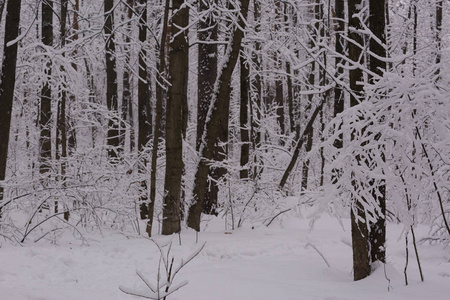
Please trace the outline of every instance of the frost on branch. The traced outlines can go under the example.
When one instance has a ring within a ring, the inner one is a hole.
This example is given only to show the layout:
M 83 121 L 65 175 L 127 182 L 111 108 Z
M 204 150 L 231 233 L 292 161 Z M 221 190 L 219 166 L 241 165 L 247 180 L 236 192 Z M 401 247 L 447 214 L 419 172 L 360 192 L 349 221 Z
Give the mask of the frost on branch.
M 366 85 L 366 100 L 356 106 L 349 108 L 330 122 L 325 131 L 328 136 L 322 145 L 327 162 L 325 171 L 331 180 L 323 189 L 318 212 L 330 211 L 338 215 L 343 207 L 347 207 L 357 200 L 363 203 L 369 223 L 375 214 L 379 213 L 379 208 L 374 199 L 380 185 L 386 184 L 387 198 L 387 217 L 404 223 L 408 227 L 415 222 L 428 222 L 433 228 L 432 232 L 433 237 L 439 236 L 442 242 L 447 241 L 449 233 L 447 228 L 450 211 L 449 195 L 450 169 L 450 115 L 449 92 L 439 87 L 425 74 L 413 77 L 391 73 L 386 73 L 382 79 L 374 85 Z M 342 135 L 344 147 L 340 149 L 333 147 L 333 142 Z

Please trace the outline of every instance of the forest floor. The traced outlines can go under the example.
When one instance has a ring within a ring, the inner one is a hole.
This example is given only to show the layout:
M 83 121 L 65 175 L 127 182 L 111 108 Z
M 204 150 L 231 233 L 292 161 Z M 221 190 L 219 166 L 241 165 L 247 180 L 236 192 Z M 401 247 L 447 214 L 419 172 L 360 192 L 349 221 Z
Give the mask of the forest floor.
M 423 243 L 418 246 L 425 282 L 421 283 L 412 245 L 409 249 L 410 255 L 408 271 L 409 285 L 405 286 L 403 270 L 405 265 L 405 242 L 402 225 L 388 224 L 387 258 L 388 264 L 379 266 L 371 276 L 358 282 L 352 280 L 352 254 L 350 240 L 349 220 L 344 220 L 342 225 L 327 215 L 318 220 L 311 231 L 308 219 L 285 214 L 269 227 L 261 226 L 225 231 L 223 218 L 211 218 L 205 231 L 199 234 L 197 244 L 195 232 L 188 230 L 171 237 L 155 236 L 155 241 L 160 245 L 173 241 L 171 254 L 175 256 L 175 266 L 182 259 L 186 259 L 206 242 L 204 249 L 177 274 L 173 285 L 188 280 L 188 284 L 170 296 L 168 300 L 345 300 L 395 299 L 422 300 L 426 299 L 441 300 L 450 299 L 450 249 L 442 246 Z M 0 300 L 86 300 L 143 299 L 125 294 L 119 290 L 119 285 L 144 294 L 148 290 L 136 273 L 137 269 L 155 285 L 160 255 L 155 243 L 143 237 L 104 232 L 100 233 L 86 233 L 84 245 L 67 233 L 58 239 L 56 245 L 45 238 L 36 243 L 30 242 L 22 246 L 14 246 L 4 240 L 0 240 Z M 417 232 L 418 239 L 428 233 L 427 227 L 418 227 Z

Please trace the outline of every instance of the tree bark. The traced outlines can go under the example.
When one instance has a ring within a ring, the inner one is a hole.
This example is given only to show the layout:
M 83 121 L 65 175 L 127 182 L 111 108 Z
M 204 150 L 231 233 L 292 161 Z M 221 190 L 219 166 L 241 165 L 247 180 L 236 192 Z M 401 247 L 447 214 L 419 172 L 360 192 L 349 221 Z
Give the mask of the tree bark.
M 40 160 L 39 169 L 41 174 L 45 174 L 51 170 L 51 158 L 52 154 L 51 147 L 51 125 L 52 115 L 51 104 L 52 90 L 49 82 L 51 77 L 51 62 L 48 62 L 46 66 L 46 74 L 41 92 L 40 115 L 39 120 L 40 140 L 39 138 L 40 152 Z M 42 1 L 41 9 L 42 9 L 42 23 L 41 27 L 42 33 L 41 39 L 44 46 L 53 47 L 53 1 L 48 0 L 46 1 Z
M 437 44 L 435 58 L 436 56 L 435 61 L 437 68 L 435 73 L 436 77 L 436 81 L 438 81 L 440 77 L 441 69 L 441 65 L 440 67 L 442 56 L 442 29 L 443 7 L 443 1 L 441 0 L 437 0 L 436 3 L 436 18 L 435 39 Z
M 130 37 L 133 31 L 131 24 L 131 20 L 133 12 L 134 6 L 134 0 L 127 0 L 125 8 L 126 16 L 125 22 L 128 22 L 126 28 L 127 36 L 126 34 L 125 41 L 124 49 L 125 57 L 125 63 L 123 71 L 123 76 L 122 80 L 123 84 L 122 96 L 121 111 L 121 125 L 119 139 L 119 143 L 121 151 L 125 151 L 126 136 L 127 130 L 127 126 L 132 131 L 131 125 L 126 123 L 131 123 L 130 115 L 129 112 L 132 105 L 131 81 L 130 60 L 130 47 L 129 45 L 131 41 Z
M 145 50 L 145 46 L 147 39 L 147 0 L 138 0 L 141 7 L 141 11 L 139 21 L 139 40 L 140 44 L 139 61 L 139 69 L 138 73 L 139 77 L 138 86 L 138 148 L 140 155 L 143 155 L 144 150 L 151 137 L 152 119 L 149 98 L 150 85 L 146 62 L 147 56 L 147 51 Z M 148 203 L 148 188 L 147 179 L 140 182 L 140 215 L 141 219 L 145 219 L 149 218 Z M 147 162 L 145 158 L 141 158 L 141 162 L 139 166 L 139 172 L 143 173 L 146 168 Z
M 65 182 L 67 150 L 67 122 L 66 109 L 67 99 L 66 84 L 64 83 L 62 88 L 60 92 L 60 98 L 58 103 L 57 118 L 56 145 L 55 158 L 60 161 L 60 177 L 59 179 L 62 183 L 65 187 Z M 67 32 L 66 28 L 67 14 L 68 4 L 68 0 L 62 0 L 61 3 L 60 29 L 61 41 L 61 47 L 63 48 L 66 43 L 66 36 Z M 68 222 L 70 214 L 66 206 L 64 209 L 64 219 Z M 58 204 L 56 201 L 55 206 L 55 213 L 59 212 L 58 211 Z M 62 54 L 65 56 L 65 53 Z
M 198 88 L 197 117 L 197 127 L 196 150 L 199 151 L 201 143 L 209 106 L 210 102 L 210 97 L 214 90 L 214 86 L 217 76 L 217 71 L 218 51 L 217 44 L 213 43 L 218 40 L 218 25 L 213 14 L 209 14 L 206 18 L 200 20 L 198 26 L 198 39 L 200 43 L 198 50 Z M 210 214 L 214 214 L 218 196 L 218 189 L 217 181 L 219 178 L 215 169 L 210 169 L 209 176 L 213 179 L 208 182 L 209 188 L 205 196 L 203 208 L 203 213 Z M 201 0 L 199 3 L 199 13 L 203 12 L 209 9 L 217 0 Z M 217 161 L 219 158 L 216 154 L 214 158 Z
M 118 156 L 117 149 L 119 145 L 119 126 L 117 118 L 118 112 L 118 97 L 117 74 L 115 49 L 114 20 L 114 0 L 104 0 L 104 6 L 105 20 L 104 31 L 106 38 L 106 43 L 105 47 L 106 57 L 107 96 L 106 94 L 107 107 L 111 115 L 108 121 L 107 141 L 108 149 L 108 156 L 113 162 Z
M 203 203 L 207 189 L 207 177 L 209 169 L 209 162 L 213 157 L 215 141 L 220 135 L 221 128 L 227 126 L 227 124 L 221 124 L 221 114 L 229 107 L 231 87 L 231 77 L 239 57 L 240 50 L 245 28 L 248 11 L 249 0 L 241 0 L 240 16 L 238 24 L 235 28 L 232 39 L 226 54 L 229 57 L 224 64 L 218 77 L 218 88 L 212 96 L 209 122 L 206 123 L 203 135 L 203 141 L 200 149 L 201 157 L 194 181 L 194 200 L 193 204 L 189 209 L 189 213 L 187 223 L 189 227 L 199 231 L 200 229 L 200 222 Z
M 345 56 L 344 45 L 345 41 L 343 37 L 345 29 L 345 11 L 344 0 L 335 0 L 335 19 L 336 17 L 335 26 L 335 50 L 337 54 L 335 61 L 336 77 L 340 79 L 344 72 L 343 65 L 343 60 L 340 56 Z M 344 110 L 344 95 L 342 87 L 340 84 L 336 84 L 334 91 L 334 110 L 333 114 L 335 118 L 340 112 L 341 114 Z M 340 134 L 339 138 L 334 141 L 334 146 L 339 149 L 343 147 L 343 136 Z
M 157 77 L 156 94 L 155 117 L 155 124 L 153 136 L 153 144 L 151 164 L 150 189 L 150 201 L 148 205 L 148 214 L 149 218 L 146 231 L 151 237 L 153 223 L 154 205 L 156 197 L 156 182 L 157 164 L 159 140 L 161 132 L 161 128 L 162 124 L 161 120 L 163 115 L 163 103 L 166 89 L 165 80 L 167 75 L 166 52 L 167 34 L 169 22 L 169 10 L 170 0 L 166 0 L 165 4 L 163 22 L 160 44 L 159 45 L 159 61 L 157 64 Z
M 366 214 L 364 208 L 364 203 L 356 199 L 352 199 L 351 221 L 352 235 L 353 262 L 354 280 L 360 280 L 370 275 L 371 268 L 370 264 L 369 241 L 368 230 L 366 222 Z M 356 63 L 361 63 L 361 48 L 363 44 L 362 35 L 355 30 L 361 30 L 362 26 L 359 18 L 355 15 L 360 12 L 361 0 L 348 0 L 349 29 L 348 38 L 352 41 L 348 43 L 349 53 L 349 59 Z M 362 100 L 363 87 L 361 83 L 363 80 L 363 73 L 361 68 L 357 67 L 349 69 L 350 88 L 352 92 L 350 96 L 350 106 L 357 106 Z M 361 160 L 357 156 L 356 160 Z
M 369 67 L 371 71 L 381 77 L 386 69 L 386 62 L 378 58 L 383 58 L 387 55 L 385 46 L 386 42 L 385 32 L 386 28 L 386 5 L 385 0 L 370 0 L 369 5 L 369 27 L 373 35 L 376 36 L 379 42 L 371 37 L 369 44 L 370 51 L 375 54 L 375 56 L 371 56 L 370 59 Z M 381 213 L 377 214 L 377 222 L 370 224 L 370 240 L 371 258 L 372 262 L 377 261 L 385 262 L 386 220 L 385 222 L 386 206 L 386 190 L 384 181 L 378 189 L 378 193 L 373 192 L 373 196 L 380 208 Z M 372 78 L 372 82 L 378 79 Z M 379 151 L 383 151 L 383 149 L 379 149 Z
M 240 167 L 241 167 L 240 174 L 240 179 L 244 179 L 244 180 L 249 178 L 249 170 L 248 168 L 250 148 L 250 142 L 248 118 L 249 98 L 249 69 L 246 63 L 243 55 L 241 55 L 240 60 L 240 92 L 241 96 L 240 111 L 240 126 L 241 144 Z
M 4 188 L 2 185 L 6 175 L 6 171 L 8 151 L 10 132 L 13 101 L 16 76 L 16 69 L 18 42 L 12 42 L 18 37 L 20 21 L 21 0 L 14 1 L 8 1 L 6 9 L 6 14 L 4 40 L 4 49 L 0 81 L 0 165 L 0 203 L 4 197 Z M 0 209 L 0 219 L 1 217 L 1 207 Z
M 173 0 L 172 7 L 174 14 L 172 15 L 171 40 L 169 54 L 169 80 L 171 84 L 168 90 L 168 94 L 166 110 L 166 166 L 163 205 L 163 212 L 162 235 L 169 235 L 181 231 L 180 223 L 181 219 L 180 210 L 180 200 L 182 177 L 184 166 L 182 155 L 182 120 L 183 102 L 186 96 L 186 86 L 188 82 L 188 70 L 189 66 L 188 47 L 188 37 L 189 11 L 188 7 L 183 5 L 185 0 Z
M 277 120 L 280 130 L 281 136 L 285 135 L 286 131 L 285 126 L 285 118 L 284 113 L 285 115 L 284 104 L 284 76 L 276 76 L 275 85 L 275 103 L 277 108 L 276 111 L 277 116 Z M 284 19 L 282 5 L 281 1 L 277 1 L 275 4 L 275 31 L 280 33 L 283 29 L 281 27 Z M 283 68 L 283 62 L 279 55 L 278 51 L 275 51 L 274 58 L 275 63 L 276 61 L 277 68 L 281 71 Z M 281 140 L 281 145 L 283 142 Z

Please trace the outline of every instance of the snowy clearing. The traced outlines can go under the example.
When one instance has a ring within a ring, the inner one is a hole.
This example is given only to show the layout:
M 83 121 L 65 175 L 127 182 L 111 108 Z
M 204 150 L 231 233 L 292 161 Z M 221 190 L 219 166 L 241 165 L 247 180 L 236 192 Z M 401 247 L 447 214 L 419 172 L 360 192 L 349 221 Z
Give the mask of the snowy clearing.
M 405 286 L 403 271 L 405 263 L 404 239 L 401 225 L 388 224 L 388 265 L 379 267 L 369 278 L 354 283 L 351 271 L 352 261 L 351 241 L 348 219 L 343 229 L 337 221 L 328 217 L 321 218 L 310 233 L 308 220 L 300 219 L 290 216 L 268 228 L 240 229 L 230 232 L 223 231 L 223 220 L 219 218 L 210 221 L 207 230 L 199 234 L 199 243 L 195 244 L 195 232 L 185 230 L 181 235 L 182 245 L 179 247 L 179 237 L 156 236 L 154 240 L 162 244 L 173 238 L 173 253 L 176 261 L 185 259 L 206 241 L 206 246 L 200 254 L 180 271 L 173 284 L 188 280 L 189 284 L 167 298 L 174 300 L 208 299 L 227 300 L 270 300 L 277 299 L 290 300 L 313 299 L 329 300 L 370 299 L 423 299 L 446 300 L 450 292 L 450 251 L 439 245 L 420 244 L 419 252 L 426 282 L 421 284 L 413 251 L 410 245 L 410 259 L 408 271 L 409 286 Z M 66 300 L 140 299 L 120 292 L 119 285 L 138 291 L 147 292 L 146 287 L 136 274 L 138 269 L 155 285 L 159 259 L 159 249 L 146 238 L 104 233 L 104 237 L 89 234 L 89 246 L 73 243 L 73 237 L 62 238 L 55 246 L 47 240 L 27 244 L 23 247 L 12 246 L 2 240 L 0 251 L 0 299 Z M 427 234 L 426 227 L 418 227 L 419 234 Z M 322 256 L 331 264 L 329 268 Z

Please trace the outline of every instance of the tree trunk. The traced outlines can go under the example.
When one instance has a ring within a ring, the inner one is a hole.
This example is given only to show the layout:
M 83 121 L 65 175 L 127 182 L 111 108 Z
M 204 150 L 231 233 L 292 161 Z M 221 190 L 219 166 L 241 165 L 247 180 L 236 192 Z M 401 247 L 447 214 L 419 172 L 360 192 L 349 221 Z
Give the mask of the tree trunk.
M 373 35 L 376 36 L 379 42 L 371 37 L 369 44 L 370 51 L 376 55 L 370 57 L 369 67 L 371 71 L 381 77 L 386 69 L 386 62 L 380 59 L 386 57 L 386 50 L 385 46 L 386 42 L 385 32 L 386 28 L 386 5 L 385 0 L 370 0 L 369 5 L 369 27 Z M 373 224 L 370 224 L 370 230 L 371 258 L 372 262 L 377 261 L 385 262 L 386 220 L 385 222 L 386 206 L 386 196 L 385 185 L 384 182 L 379 188 L 377 193 L 372 194 L 380 208 L 381 212 L 377 216 L 377 222 Z M 371 81 L 376 81 L 373 77 Z M 379 149 L 379 151 L 383 151 L 383 149 Z
M 210 97 L 214 90 L 214 86 L 217 76 L 217 63 L 218 59 L 217 55 L 218 51 L 217 44 L 211 42 L 217 41 L 218 35 L 218 25 L 213 14 L 208 14 L 207 18 L 199 20 L 198 29 L 198 39 L 200 43 L 198 50 L 198 91 L 197 114 L 197 127 L 196 150 L 199 151 L 201 143 L 209 106 L 210 102 Z M 216 170 L 212 169 L 208 175 L 213 179 L 208 182 L 209 188 L 205 196 L 203 208 L 203 212 L 207 214 L 214 214 L 218 196 L 218 189 L 217 180 L 219 180 Z M 203 12 L 209 9 L 217 0 L 206 0 L 204 1 L 199 1 L 199 13 Z M 218 159 L 216 154 L 214 159 Z
M 117 76 L 114 33 L 114 0 L 104 0 L 104 5 L 105 21 L 104 30 L 106 38 L 106 43 L 105 47 L 106 57 L 107 96 L 106 94 L 107 107 L 111 115 L 108 121 L 107 141 L 108 149 L 108 157 L 114 161 L 118 156 L 117 149 L 119 145 L 119 132 L 118 128 L 119 126 L 117 118 L 118 112 L 118 102 L 117 97 L 118 93 L 117 80 Z
M 254 157 L 254 165 L 252 177 L 255 179 L 260 175 L 261 171 L 263 162 L 257 154 L 257 150 L 260 146 L 261 140 L 261 132 L 259 129 L 259 123 L 261 120 L 261 113 L 263 97 L 262 96 L 262 86 L 260 70 L 261 70 L 261 44 L 259 41 L 255 41 L 255 48 L 252 54 L 252 60 L 254 68 L 252 77 L 253 81 L 249 88 L 255 87 L 252 93 L 252 98 L 250 102 L 251 131 L 252 147 L 255 154 Z M 253 17 L 256 23 L 254 29 L 256 34 L 260 31 L 261 7 L 260 0 L 254 0 L 254 12 Z
M 150 237 L 151 236 L 153 223 L 154 205 L 156 197 L 156 182 L 157 164 L 159 140 L 161 132 L 161 128 L 162 124 L 161 120 L 163 115 L 163 103 L 165 95 L 166 86 L 165 83 L 167 74 L 166 55 L 167 31 L 168 31 L 169 19 L 170 0 L 166 0 L 165 4 L 163 22 L 159 52 L 159 61 L 157 64 L 157 77 L 156 94 L 155 117 L 155 124 L 153 136 L 153 144 L 151 164 L 150 189 L 150 201 L 148 207 L 148 213 L 149 219 L 146 230 Z
M 177 12 L 172 15 L 171 38 L 169 57 L 169 80 L 171 84 L 168 90 L 168 94 L 166 110 L 166 166 L 163 205 L 163 212 L 162 235 L 169 235 L 180 231 L 180 200 L 182 177 L 184 165 L 182 155 L 182 120 L 183 102 L 187 96 L 185 93 L 188 80 L 189 57 L 188 56 L 188 30 L 186 29 L 189 23 L 189 10 L 187 6 L 184 6 L 184 0 L 172 0 L 172 6 L 173 12 Z
M 124 52 L 125 54 L 125 63 L 123 73 L 123 77 L 122 81 L 123 83 L 121 113 L 121 128 L 119 138 L 119 142 L 120 148 L 123 152 L 125 149 L 127 127 L 131 129 L 130 123 L 129 116 L 129 111 L 132 105 L 131 81 L 130 60 L 130 47 L 129 45 L 131 41 L 130 37 L 132 34 L 131 20 L 133 12 L 134 6 L 134 0 L 127 0 L 125 10 L 126 14 L 126 18 L 125 22 L 128 22 L 126 30 L 127 34 L 125 38 Z
M 436 81 L 438 81 L 440 77 L 441 69 L 441 65 L 440 67 L 441 62 L 442 52 L 442 29 L 443 7 L 443 1 L 441 0 L 437 0 L 436 3 L 436 18 L 435 39 L 437 44 L 435 57 L 435 61 L 437 69 L 435 73 L 436 77 Z
M 315 109 L 307 124 L 304 129 L 302 134 L 301 134 L 296 142 L 297 144 L 295 148 L 290 162 L 283 175 L 281 180 L 279 184 L 279 188 L 281 191 L 284 187 L 291 172 L 295 166 L 302 147 L 305 141 L 307 141 L 307 137 L 313 129 L 313 124 L 320 112 L 323 108 L 324 102 L 321 102 Z
M 241 145 L 240 168 L 241 166 L 240 175 L 240 179 L 244 179 L 244 180 L 249 178 L 249 172 L 248 165 L 249 161 L 250 143 L 248 118 L 249 94 L 249 69 L 246 63 L 243 55 L 241 55 L 240 60 L 240 92 L 241 96 L 240 111 L 240 125 Z
M 276 112 L 277 116 L 277 120 L 280 130 L 281 136 L 284 136 L 286 132 L 285 126 L 284 105 L 284 84 L 283 82 L 284 76 L 276 76 L 275 85 L 275 103 L 277 107 Z M 281 1 L 277 1 L 275 4 L 275 32 L 281 32 L 282 30 L 281 25 L 284 19 L 282 5 Z M 274 60 L 276 63 L 277 67 L 281 72 L 283 68 L 283 61 L 279 56 L 278 51 L 275 51 Z M 281 144 L 283 144 L 283 140 L 281 140 Z
M 67 97 L 66 86 L 64 82 L 61 92 L 60 90 L 60 97 L 58 105 L 57 118 L 56 145 L 55 158 L 60 161 L 60 177 L 59 179 L 62 183 L 65 187 L 66 162 L 67 154 L 67 136 L 66 107 Z M 64 47 L 66 43 L 66 25 L 68 4 L 68 0 L 62 0 L 61 3 L 60 33 L 61 37 L 61 47 Z M 69 212 L 67 207 L 64 207 L 64 218 L 67 222 L 69 219 Z M 56 201 L 55 206 L 55 213 L 59 212 L 58 211 L 58 204 Z
M 67 139 L 68 147 L 67 145 L 69 155 L 74 152 L 76 148 L 77 138 L 77 134 L 76 127 L 73 120 L 70 115 L 70 104 L 69 104 L 66 111 L 67 113 L 67 133 L 68 137 Z M 73 26 L 72 24 L 73 32 L 73 37 L 72 42 L 76 42 L 78 40 L 79 22 L 78 24 L 79 4 L 79 0 L 75 0 L 73 11 Z M 70 101 L 69 103 L 73 103 L 76 99 L 75 95 L 71 94 L 69 97 Z M 72 66 L 76 72 L 78 68 L 77 63 L 73 63 Z M 72 56 L 76 56 L 77 52 L 76 47 Z M 88 82 L 90 79 L 88 75 Z M 93 78 L 93 74 L 92 77 Z
M 41 90 L 40 114 L 39 121 L 40 137 L 39 141 L 40 147 L 40 173 L 44 174 L 50 171 L 51 167 L 51 157 L 52 153 L 51 148 L 51 119 L 52 121 L 51 100 L 52 92 L 50 84 L 51 72 L 51 61 L 46 66 L 46 76 L 44 80 L 44 84 Z M 41 38 L 44 45 L 49 47 L 53 46 L 53 1 L 42 1 L 42 34 Z
M 343 37 L 345 29 L 345 13 L 344 0 L 335 0 L 335 19 L 336 17 L 335 26 L 335 30 L 336 34 L 335 39 L 335 50 L 337 54 L 335 61 L 335 66 L 336 72 L 335 77 L 340 78 L 344 75 L 343 63 L 343 59 L 339 56 L 345 56 L 344 45 L 345 41 Z M 341 114 L 344 110 L 344 95 L 343 90 L 341 85 L 336 84 L 334 91 L 334 112 L 333 114 L 335 118 L 340 112 Z M 340 134 L 339 138 L 334 141 L 334 146 L 339 149 L 343 147 L 343 136 Z
M 138 73 L 139 77 L 138 86 L 138 148 L 140 155 L 143 155 L 144 150 L 151 137 L 152 121 L 152 117 L 149 99 L 150 85 L 146 62 L 147 56 L 147 51 L 145 50 L 145 46 L 147 39 L 147 0 L 138 0 L 142 10 L 140 15 L 139 24 L 139 40 L 140 44 L 139 61 L 139 69 Z M 140 182 L 140 215 L 141 219 L 145 219 L 149 218 L 148 203 L 148 188 L 147 179 Z M 146 168 L 147 162 L 145 158 L 141 158 L 141 162 L 139 166 L 139 172 L 143 173 Z
M 6 11 L 7 11 L 6 16 L 4 38 L 4 49 L 0 81 L 0 166 L 0 184 L 2 184 L 6 176 L 6 171 L 11 121 L 15 82 L 18 42 L 10 44 L 13 41 L 18 37 L 20 18 L 21 0 L 17 0 L 15 1 L 8 1 Z M 0 185 L 0 203 L 3 199 L 4 187 Z M 0 209 L 0 219 L 1 217 L 1 207 Z
M 354 280 L 360 280 L 370 275 L 371 268 L 370 267 L 369 241 L 368 230 L 366 222 L 366 214 L 363 208 L 364 204 L 359 200 L 353 199 L 351 215 L 352 240 L 353 256 L 353 262 Z M 361 0 L 348 0 L 349 29 L 348 36 L 352 42 L 348 43 L 349 53 L 349 59 L 356 63 L 360 63 L 361 55 L 361 48 L 363 44 L 362 36 L 355 30 L 361 30 L 362 26 L 359 19 L 356 15 L 360 10 L 361 4 Z M 349 71 L 350 88 L 352 92 L 350 96 L 350 106 L 357 106 L 362 99 L 363 87 L 361 83 L 363 80 L 363 73 L 361 68 L 351 68 Z M 361 160 L 358 157 L 356 159 Z
M 307 160 L 303 162 L 302 170 L 301 189 L 302 192 L 306 191 L 308 187 L 308 183 L 309 165 L 310 161 Z M 311 151 L 313 142 L 313 133 L 314 131 L 312 127 L 304 137 L 305 147 L 305 152 L 308 153 Z M 311 67 L 310 73 L 308 79 L 311 90 L 314 86 L 315 80 L 315 70 L 316 62 L 312 62 Z M 313 94 L 308 95 L 308 103 L 305 109 L 305 114 L 308 118 L 308 114 L 311 110 L 313 103 Z
M 239 57 L 240 50 L 245 28 L 248 11 L 249 0 L 241 0 L 241 12 L 238 24 L 235 28 L 232 39 L 226 54 L 228 58 L 224 64 L 218 77 L 218 88 L 212 96 L 210 110 L 211 114 L 210 118 L 205 127 L 202 144 L 200 148 L 201 157 L 195 178 L 194 185 L 194 203 L 189 209 L 189 213 L 187 223 L 189 227 L 199 231 L 200 227 L 201 212 L 207 189 L 207 179 L 209 168 L 208 161 L 213 158 L 215 142 L 220 135 L 222 130 L 228 124 L 221 124 L 222 119 L 220 115 L 227 111 L 229 106 L 231 87 L 231 77 Z

